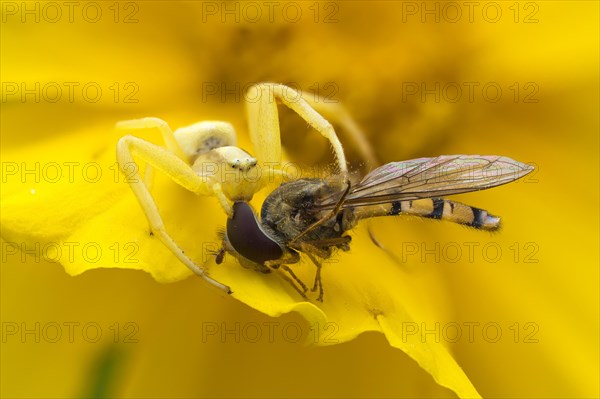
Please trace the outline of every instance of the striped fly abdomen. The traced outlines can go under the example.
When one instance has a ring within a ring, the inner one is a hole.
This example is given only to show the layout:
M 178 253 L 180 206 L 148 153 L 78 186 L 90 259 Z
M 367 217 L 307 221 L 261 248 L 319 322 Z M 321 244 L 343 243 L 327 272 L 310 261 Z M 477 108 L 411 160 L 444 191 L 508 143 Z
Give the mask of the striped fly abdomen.
M 500 218 L 490 214 L 487 211 L 457 202 L 439 198 L 426 199 L 399 201 L 394 201 L 389 203 L 356 207 L 354 210 L 354 216 L 358 219 L 369 218 L 383 216 L 410 215 L 434 219 L 444 220 L 478 229 L 490 231 L 498 230 L 500 227 Z

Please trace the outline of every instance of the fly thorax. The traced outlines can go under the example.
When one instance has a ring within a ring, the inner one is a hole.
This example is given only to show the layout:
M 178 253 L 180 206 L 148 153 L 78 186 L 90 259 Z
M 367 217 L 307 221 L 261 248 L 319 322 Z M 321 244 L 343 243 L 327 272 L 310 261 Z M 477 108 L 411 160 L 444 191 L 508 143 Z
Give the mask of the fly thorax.
M 268 196 L 262 206 L 261 217 L 262 222 L 282 240 L 289 241 L 305 231 L 310 226 L 328 213 L 318 209 L 314 204 L 320 199 L 336 191 L 328 183 L 321 179 L 301 179 L 282 184 Z M 330 236 L 339 236 L 340 232 L 335 231 L 336 219 L 331 219 L 307 235 L 307 240 L 323 238 Z

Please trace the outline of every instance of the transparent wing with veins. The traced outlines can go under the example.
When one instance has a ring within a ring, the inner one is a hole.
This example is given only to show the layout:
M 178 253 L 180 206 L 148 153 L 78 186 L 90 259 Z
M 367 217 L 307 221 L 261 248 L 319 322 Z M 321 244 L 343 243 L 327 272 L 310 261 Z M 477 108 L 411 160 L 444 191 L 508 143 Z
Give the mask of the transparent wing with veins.
M 518 179 L 534 170 L 532 166 L 501 156 L 459 155 L 451 155 L 432 158 L 422 158 L 386 164 L 372 171 L 350 190 L 343 203 L 343 208 L 380 204 L 403 200 L 413 200 L 439 197 L 487 189 L 508 183 Z M 319 201 L 318 207 L 324 209 L 333 209 L 341 195 L 336 193 Z

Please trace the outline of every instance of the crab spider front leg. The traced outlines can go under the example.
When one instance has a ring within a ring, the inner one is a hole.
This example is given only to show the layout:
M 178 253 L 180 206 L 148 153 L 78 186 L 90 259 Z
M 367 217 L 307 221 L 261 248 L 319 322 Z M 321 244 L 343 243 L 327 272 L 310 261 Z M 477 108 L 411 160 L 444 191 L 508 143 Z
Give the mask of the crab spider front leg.
M 185 156 L 171 129 L 167 123 L 159 118 L 150 117 L 133 120 L 121 121 L 116 124 L 116 128 L 123 131 L 134 130 L 150 130 L 155 129 L 159 131 L 163 139 L 166 148 L 180 158 L 185 160 Z M 151 190 L 153 181 L 153 170 L 151 166 L 147 164 L 144 175 L 144 179 L 149 190 Z
M 237 141 L 234 129 L 229 123 L 217 121 L 209 121 L 199 122 L 190 126 L 177 129 L 174 133 L 167 123 L 161 119 L 154 117 L 148 117 L 139 119 L 123 121 L 116 123 L 116 129 L 125 131 L 146 130 L 151 130 L 155 129 L 159 131 L 162 137 L 166 148 L 171 152 L 189 164 L 194 162 L 198 156 L 218 147 L 231 146 L 235 146 Z M 145 172 L 146 178 L 146 183 L 150 189 L 152 180 L 152 167 L 148 165 Z
M 175 154 L 182 159 L 185 159 L 185 156 L 171 129 L 166 122 L 158 118 L 152 117 L 143 118 L 134 120 L 121 121 L 116 124 L 116 128 L 120 130 L 129 130 L 156 129 L 160 132 L 167 149 Z
M 200 194 L 207 194 L 211 191 L 190 168 L 186 163 L 172 153 L 162 148 L 133 136 L 125 136 L 119 140 L 117 147 L 117 159 L 122 171 L 125 166 L 134 162 L 132 153 L 158 169 L 165 171 L 171 179 L 190 191 Z M 161 242 L 183 263 L 193 272 L 218 288 L 230 293 L 229 287 L 224 285 L 208 276 L 204 268 L 200 267 L 191 260 L 167 232 L 155 202 L 147 187 L 136 169 L 133 174 L 129 176 L 130 185 L 140 204 L 150 224 L 152 233 L 157 235 Z
M 164 172 L 171 179 L 186 189 L 199 195 L 215 195 L 228 215 L 232 214 L 230 201 L 241 200 L 249 200 L 258 189 L 258 183 L 251 181 L 240 182 L 238 172 L 248 171 L 256 165 L 256 160 L 244 151 L 235 146 L 235 132 L 230 124 L 223 122 L 202 122 L 180 129 L 173 133 L 165 122 L 155 118 L 147 118 L 139 120 L 127 121 L 119 124 L 119 128 L 136 129 L 158 128 L 161 132 L 169 150 L 129 135 L 120 139 L 117 145 L 117 160 L 124 173 L 129 165 L 135 165 L 134 174 L 128 174 L 130 185 L 148 219 L 151 229 L 169 250 L 191 270 L 215 286 L 229 292 L 229 288 L 207 276 L 206 271 L 187 257 L 178 245 L 166 231 L 155 202 L 145 181 L 141 179 L 134 156 L 148 165 Z
M 342 135 L 346 136 L 347 141 L 350 141 L 358 152 L 365 166 L 368 171 L 380 165 L 373 148 L 366 138 L 365 134 L 343 105 L 336 101 L 314 95 L 314 94 L 301 91 L 302 98 L 312 107 L 318 112 L 326 118 L 341 127 Z
M 294 111 L 307 122 L 330 142 L 336 156 L 339 170 L 345 180 L 348 180 L 348 170 L 343 148 L 331 124 L 326 120 L 303 98 L 302 94 L 289 87 L 280 84 L 268 83 L 261 83 L 251 87 L 246 94 L 246 100 L 250 135 L 257 158 L 261 167 L 267 167 L 271 165 L 281 165 L 281 144 L 277 105 L 278 101 Z
M 227 214 L 231 216 L 231 207 L 229 203 L 238 200 L 250 200 L 255 192 L 262 186 L 263 182 L 259 179 L 252 176 L 260 171 L 255 171 L 256 159 L 236 146 L 236 136 L 232 125 L 226 122 L 214 121 L 204 121 L 178 129 L 173 133 L 165 122 L 157 118 L 145 118 L 141 119 L 119 122 L 116 127 L 123 130 L 158 129 L 162 134 L 168 150 L 159 147 L 140 139 L 132 140 L 136 143 L 145 143 L 151 145 L 147 149 L 141 144 L 137 145 L 151 160 L 145 160 L 148 164 L 146 169 L 151 169 L 156 162 L 162 164 L 158 168 L 171 175 L 171 178 L 187 189 L 201 195 L 213 195 L 217 197 Z M 175 173 L 174 170 L 186 169 L 181 166 L 181 162 L 185 162 L 188 171 Z M 185 176 L 189 176 L 188 183 L 177 181 Z M 149 189 L 151 181 L 146 179 L 146 188 Z M 194 173 L 200 179 L 194 178 L 190 172 Z

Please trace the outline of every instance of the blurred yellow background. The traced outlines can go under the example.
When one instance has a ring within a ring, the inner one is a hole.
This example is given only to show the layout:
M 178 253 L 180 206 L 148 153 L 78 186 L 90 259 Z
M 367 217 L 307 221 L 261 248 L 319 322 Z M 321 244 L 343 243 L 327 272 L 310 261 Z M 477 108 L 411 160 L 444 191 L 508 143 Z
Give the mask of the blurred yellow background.
M 56 3 L 3 1 L 1 30 L 2 116 L 2 202 L 30 186 L 32 175 L 12 174 L 9 166 L 54 161 L 53 144 L 65 138 L 95 137 L 88 147 L 63 148 L 68 160 L 83 161 L 113 155 L 115 121 L 147 116 L 161 117 L 177 128 L 204 119 L 230 120 L 242 137 L 246 132 L 242 93 L 252 83 L 266 81 L 285 83 L 343 104 L 362 127 L 381 163 L 442 154 L 498 154 L 536 165 L 534 176 L 494 190 L 460 196 L 459 200 L 503 216 L 504 229 L 493 235 L 447 224 L 406 218 L 390 218 L 371 222 L 376 236 L 399 257 L 406 256 L 404 284 L 418 286 L 409 300 L 435 310 L 438 318 L 426 326 L 460 324 L 463 335 L 456 343 L 444 342 L 480 394 L 485 397 L 599 397 L 598 263 L 599 11 L 598 2 L 539 1 L 535 2 L 178 2 L 153 1 Z M 206 335 L 206 328 L 271 323 L 301 327 L 306 335 L 309 326 L 295 313 L 272 319 L 231 298 L 221 298 L 195 278 L 163 285 L 141 271 L 99 268 L 71 278 L 61 265 L 14 253 L 7 243 L 27 241 L 28 231 L 3 227 L 1 283 L 2 342 L 1 351 L 1 396 L 11 397 L 453 397 L 405 354 L 389 346 L 381 334 L 367 333 L 350 342 L 326 347 L 307 346 L 276 334 L 274 341 Z M 326 162 L 330 154 L 326 144 L 290 113 L 281 109 L 283 143 L 291 158 Z M 499 339 L 481 332 L 485 324 L 500 329 Z M 497 258 L 481 249 L 491 246 L 502 251 Z M 357 152 L 349 145 L 347 155 L 356 164 Z M 365 273 L 377 273 L 376 265 L 364 264 Z M 461 247 L 458 261 L 448 252 Z M 474 339 L 469 339 L 468 325 L 474 326 Z M 416 246 L 416 254 L 401 252 Z

